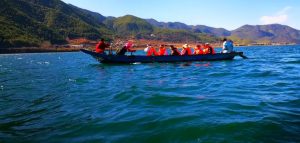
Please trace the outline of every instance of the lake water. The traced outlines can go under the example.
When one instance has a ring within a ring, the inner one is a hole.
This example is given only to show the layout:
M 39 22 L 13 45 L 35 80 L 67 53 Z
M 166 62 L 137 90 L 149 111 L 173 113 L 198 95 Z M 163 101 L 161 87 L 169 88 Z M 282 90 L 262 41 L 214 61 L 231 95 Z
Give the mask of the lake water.
M 300 142 L 300 46 L 267 46 L 263 47 L 254 47 L 236 48 L 236 50 L 244 52 L 250 59 L 244 59 L 237 57 L 231 61 L 198 62 L 184 63 L 160 63 L 121 65 L 106 65 L 100 64 L 92 58 L 80 52 L 0 55 L 0 142 L 135 142 L 139 143 L 176 142 Z

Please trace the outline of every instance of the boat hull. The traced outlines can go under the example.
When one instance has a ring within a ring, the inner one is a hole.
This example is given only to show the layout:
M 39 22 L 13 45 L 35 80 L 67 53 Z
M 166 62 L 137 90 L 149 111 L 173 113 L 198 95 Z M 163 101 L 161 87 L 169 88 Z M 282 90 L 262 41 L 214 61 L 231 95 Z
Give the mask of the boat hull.
M 208 54 L 204 55 L 200 55 L 180 56 L 174 56 L 170 55 L 166 56 L 149 56 L 133 55 L 127 56 L 125 55 L 121 56 L 113 55 L 101 54 L 91 51 L 83 49 L 81 49 L 82 52 L 92 56 L 100 62 L 103 63 L 116 63 L 120 64 L 139 63 L 145 63 L 164 62 L 181 62 L 200 61 L 214 61 L 227 60 L 231 60 L 236 56 L 244 54 L 242 52 L 224 53 Z

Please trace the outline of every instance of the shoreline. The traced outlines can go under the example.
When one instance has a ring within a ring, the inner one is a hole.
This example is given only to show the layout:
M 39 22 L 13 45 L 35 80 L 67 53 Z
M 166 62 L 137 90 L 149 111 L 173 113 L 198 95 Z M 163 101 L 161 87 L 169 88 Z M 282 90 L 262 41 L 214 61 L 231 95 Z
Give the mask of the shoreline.
M 42 53 L 59 52 L 75 52 L 80 50 L 80 48 L 45 48 L 29 47 L 31 48 L 28 47 L 24 48 L 14 48 L 0 49 L 0 54 L 9 54 L 26 53 Z
M 42 53 L 59 52 L 77 52 L 81 50 L 79 49 L 85 49 L 94 50 L 94 47 L 90 47 L 76 48 L 72 48 L 58 47 L 60 48 L 55 47 L 47 48 L 29 47 L 25 47 L 23 48 L 9 48 L 3 49 L 5 48 L 0 48 L 0 55 L 3 54 L 10 54 L 27 53 Z M 235 48 L 244 47 L 250 47 L 257 46 L 255 47 L 272 46 L 295 46 L 293 45 L 250 45 L 246 46 L 235 46 Z M 142 50 L 146 47 L 141 46 L 137 46 L 137 47 L 132 48 L 138 50 Z M 221 48 L 220 46 L 216 46 L 213 48 Z M 115 49 L 117 48 L 112 48 L 113 51 L 117 50 Z M 177 46 L 178 49 L 182 48 L 178 46 Z M 107 52 L 110 49 L 106 49 Z M 191 45 L 192 47 L 194 46 L 192 45 Z M 296 43 L 295 45 L 297 45 Z

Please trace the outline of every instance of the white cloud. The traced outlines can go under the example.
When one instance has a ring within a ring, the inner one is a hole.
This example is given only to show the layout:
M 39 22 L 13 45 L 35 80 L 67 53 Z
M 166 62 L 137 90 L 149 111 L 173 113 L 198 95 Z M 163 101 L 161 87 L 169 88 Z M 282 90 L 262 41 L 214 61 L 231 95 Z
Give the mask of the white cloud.
M 284 8 L 276 14 L 281 15 L 283 15 L 288 13 L 290 9 L 291 11 L 292 7 L 288 6 Z
M 288 15 L 280 15 L 276 16 L 262 16 L 260 19 L 263 24 L 272 24 L 276 23 L 280 24 L 286 22 L 288 19 Z
M 273 24 L 275 23 L 282 24 L 288 21 L 288 14 L 289 10 L 293 7 L 288 7 L 290 6 L 286 7 L 276 13 L 275 15 L 271 16 L 262 16 L 260 19 L 260 21 L 264 24 Z

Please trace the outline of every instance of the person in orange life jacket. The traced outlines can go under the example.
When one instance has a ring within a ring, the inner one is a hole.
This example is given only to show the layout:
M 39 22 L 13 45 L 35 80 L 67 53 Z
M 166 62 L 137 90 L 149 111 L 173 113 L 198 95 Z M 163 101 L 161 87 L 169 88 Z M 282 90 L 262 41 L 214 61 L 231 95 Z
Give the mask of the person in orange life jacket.
M 213 47 L 212 46 L 211 47 L 209 43 L 205 43 L 203 53 L 206 54 L 215 54 L 215 51 Z
M 203 53 L 202 45 L 197 45 L 195 49 L 193 54 L 196 55 L 204 54 Z
M 146 49 L 145 50 L 146 54 L 147 52 L 147 56 L 157 56 L 158 54 L 155 49 L 152 45 L 148 44 Z
M 179 50 L 178 52 L 177 48 L 173 45 L 170 46 L 171 50 L 171 55 L 178 56 L 180 55 Z
M 158 50 L 158 55 L 161 56 L 168 55 L 167 51 L 165 47 L 165 45 L 160 45 L 159 52 Z
M 101 38 L 100 42 L 96 45 L 95 49 L 96 53 L 104 53 L 105 49 L 106 48 L 110 46 L 109 44 L 105 43 L 103 38 Z
M 183 47 L 182 52 L 181 50 L 181 55 L 191 55 L 192 53 L 192 52 L 188 44 L 184 44 Z

